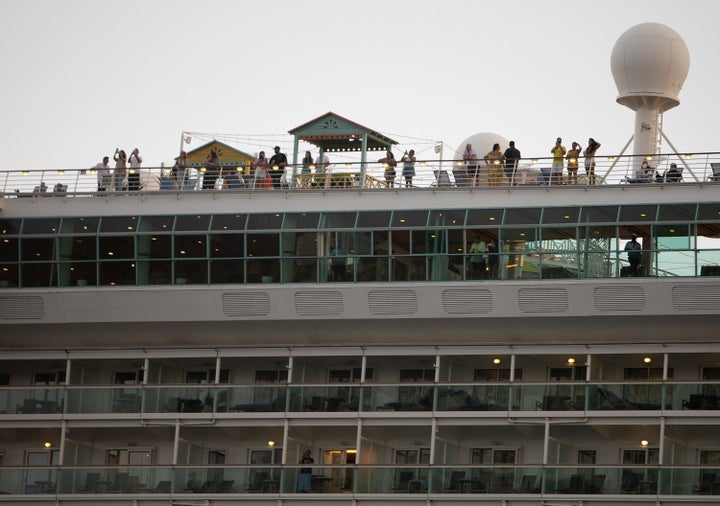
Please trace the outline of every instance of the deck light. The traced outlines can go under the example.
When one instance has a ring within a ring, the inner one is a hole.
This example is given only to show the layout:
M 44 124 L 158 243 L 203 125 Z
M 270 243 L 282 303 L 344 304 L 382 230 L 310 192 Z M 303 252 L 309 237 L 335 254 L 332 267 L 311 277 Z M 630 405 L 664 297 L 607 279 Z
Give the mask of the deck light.
M 48 441 L 44 442 L 43 446 L 46 448 L 50 448 L 52 447 L 52 443 Z
M 270 447 L 274 447 L 276 444 L 277 443 L 273 440 L 269 440 L 267 443 L 268 446 Z
M 649 364 L 652 362 L 652 358 L 650 357 L 644 357 L 643 360 L 644 363 Z
M 574 365 L 575 361 L 576 360 L 572 357 L 571 357 L 567 359 L 568 364 L 573 365 Z
M 650 444 L 649 443 L 647 440 L 643 440 L 640 442 L 641 446 L 646 447 Z
M 494 358 L 493 360 L 493 364 L 497 365 L 501 363 L 501 359 L 499 358 Z

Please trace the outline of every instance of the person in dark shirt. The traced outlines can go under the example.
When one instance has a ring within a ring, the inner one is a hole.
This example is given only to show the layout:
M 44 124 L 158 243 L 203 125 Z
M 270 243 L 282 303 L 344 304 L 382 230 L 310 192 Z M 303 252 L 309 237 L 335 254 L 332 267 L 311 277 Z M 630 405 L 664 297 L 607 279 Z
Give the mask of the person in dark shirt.
M 287 164 L 287 158 L 285 154 L 280 152 L 280 146 L 274 146 L 274 154 L 269 161 L 269 172 L 275 189 L 281 189 L 281 183 Z
M 299 492 L 311 492 L 312 476 L 312 468 L 308 467 L 304 467 L 299 470 L 298 489 Z M 313 464 L 314 460 L 311 456 L 311 451 L 308 447 L 304 452 L 300 460 L 300 464 Z
M 641 244 L 637 240 L 637 234 L 631 234 L 631 240 L 626 243 L 624 249 L 627 253 L 628 261 L 630 265 L 630 272 L 633 277 L 640 275 L 641 260 L 642 256 L 641 252 L 642 248 Z
M 505 174 L 510 185 L 517 185 L 517 170 L 519 161 L 521 157 L 520 151 L 515 146 L 515 142 L 510 140 L 509 146 L 504 153 L 505 160 L 504 167 Z

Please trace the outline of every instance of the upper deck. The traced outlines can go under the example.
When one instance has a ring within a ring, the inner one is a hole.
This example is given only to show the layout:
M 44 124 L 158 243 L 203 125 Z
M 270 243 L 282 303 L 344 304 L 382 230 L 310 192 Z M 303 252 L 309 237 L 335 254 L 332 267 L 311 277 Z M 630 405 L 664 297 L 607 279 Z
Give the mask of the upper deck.
M 412 188 L 388 188 L 375 182 L 368 188 L 354 172 L 329 172 L 324 184 L 288 186 L 278 190 L 253 188 L 171 189 L 97 192 L 97 174 L 66 171 L 61 175 L 76 182 L 64 192 L 6 192 L 2 200 L 0 258 L 1 315 L 8 345 L 46 344 L 60 335 L 69 347 L 121 342 L 136 345 L 172 345 L 177 342 L 200 343 L 197 328 L 204 328 L 215 344 L 300 343 L 338 343 L 337 327 L 360 321 L 341 336 L 344 343 L 432 343 L 452 324 L 454 342 L 552 340 L 582 342 L 623 336 L 622 329 L 641 331 L 649 321 L 662 322 L 648 339 L 709 339 L 720 315 L 720 294 L 711 276 L 720 274 L 720 185 L 704 171 L 714 158 L 707 154 L 685 158 L 695 176 L 681 183 L 672 182 L 597 184 L 527 184 L 496 186 L 417 185 Z M 636 233 L 642 246 L 642 263 L 633 274 L 624 245 Z M 48 172 L 6 175 L 5 189 L 25 180 L 28 186 L 48 178 Z M 473 256 L 469 251 L 477 236 L 487 251 Z M 102 300 L 97 311 L 86 310 Z M 486 249 L 493 241 L 497 252 Z

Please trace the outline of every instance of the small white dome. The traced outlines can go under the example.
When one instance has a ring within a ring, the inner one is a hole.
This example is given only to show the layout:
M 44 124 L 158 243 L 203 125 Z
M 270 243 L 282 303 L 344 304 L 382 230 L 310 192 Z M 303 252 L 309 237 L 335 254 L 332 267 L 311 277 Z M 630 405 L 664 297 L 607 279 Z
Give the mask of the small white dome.
M 478 158 L 483 158 L 485 154 L 491 151 L 493 144 L 498 143 L 502 152 L 509 146 L 509 140 L 498 134 L 490 132 L 484 132 L 475 134 L 467 138 L 457 147 L 454 160 L 462 160 L 463 154 L 467 144 L 471 144 L 474 150 L 476 151 Z
M 679 34 L 667 26 L 656 23 L 645 23 L 634 26 L 621 35 L 613 49 L 611 59 L 611 69 L 619 93 L 617 102 L 634 110 L 647 105 L 649 101 L 662 111 L 679 105 L 678 95 L 688 74 L 690 58 L 687 46 Z

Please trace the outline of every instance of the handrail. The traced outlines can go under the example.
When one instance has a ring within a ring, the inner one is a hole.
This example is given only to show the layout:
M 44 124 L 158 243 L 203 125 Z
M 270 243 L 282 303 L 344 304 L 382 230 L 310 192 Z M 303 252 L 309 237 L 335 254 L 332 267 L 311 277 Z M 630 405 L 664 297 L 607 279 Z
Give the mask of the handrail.
M 552 157 L 522 158 L 514 171 L 497 162 L 489 163 L 478 159 L 477 168 L 456 160 L 420 160 L 415 163 L 411 186 L 406 184 L 401 162 L 395 169 L 394 177 L 386 173 L 386 166 L 379 162 L 352 162 L 332 164 L 325 169 L 318 167 L 308 169 L 298 165 L 289 164 L 283 173 L 282 186 L 284 190 L 364 188 L 406 190 L 417 188 L 457 188 L 522 186 L 527 187 L 570 186 L 581 185 L 591 189 L 580 159 L 577 180 L 569 180 L 566 167 L 561 178 L 551 175 Z M 113 176 L 114 169 L 108 169 L 108 182 L 101 181 L 96 169 L 61 169 L 44 169 L 6 170 L 0 178 L 0 195 L 8 196 L 82 194 L 92 194 L 127 190 L 127 176 Z M 189 166 L 179 178 L 171 169 L 164 167 L 140 168 L 140 191 L 169 191 L 182 192 L 202 190 L 262 190 L 270 188 L 255 182 L 253 166 L 221 164 L 215 180 L 207 179 L 211 173 L 201 166 Z M 682 168 L 682 181 L 700 183 L 720 181 L 720 151 L 682 154 L 668 153 L 653 156 L 649 163 L 657 163 L 649 175 L 649 183 L 674 184 L 664 176 L 671 162 Z M 634 168 L 639 160 L 637 155 L 604 156 L 596 159 L 596 186 L 639 183 L 643 178 L 635 177 Z M 66 192 L 52 192 L 58 183 L 66 187 Z M 127 174 L 135 174 L 135 169 L 127 169 Z M 203 179 L 212 184 L 202 186 Z

